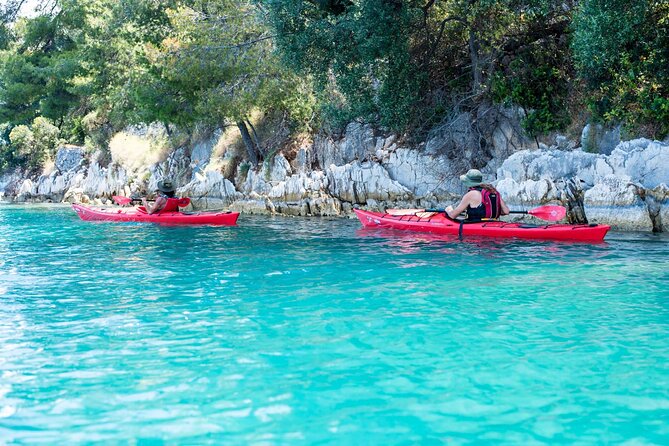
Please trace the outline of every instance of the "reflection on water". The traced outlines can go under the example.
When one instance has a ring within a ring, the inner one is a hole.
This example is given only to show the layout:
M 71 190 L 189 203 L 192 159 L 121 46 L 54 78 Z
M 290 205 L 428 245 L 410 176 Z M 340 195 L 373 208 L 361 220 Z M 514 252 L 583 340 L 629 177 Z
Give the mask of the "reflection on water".
M 457 238 L 389 230 L 361 230 L 357 220 L 241 217 L 238 227 L 188 228 L 81 222 L 69 208 L 54 206 L 0 206 L 0 438 L 11 444 L 127 442 L 206 444 L 305 444 L 544 443 L 665 443 L 669 352 L 669 272 L 667 236 L 613 233 L 600 245 Z

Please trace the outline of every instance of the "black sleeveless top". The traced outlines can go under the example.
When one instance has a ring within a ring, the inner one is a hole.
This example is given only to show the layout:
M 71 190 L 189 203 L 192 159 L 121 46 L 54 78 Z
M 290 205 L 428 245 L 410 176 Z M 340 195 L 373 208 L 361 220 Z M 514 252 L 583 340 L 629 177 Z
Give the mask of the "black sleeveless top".
M 470 206 L 467 207 L 467 216 L 466 221 L 479 221 L 486 218 L 491 218 L 495 219 L 499 217 L 500 213 L 499 195 L 496 190 L 493 189 L 490 193 L 484 193 L 484 188 L 480 186 L 470 187 L 470 190 L 476 190 L 482 193 L 482 200 L 479 206 L 473 208 Z M 491 208 L 488 211 L 486 204 Z
M 467 207 L 467 216 L 466 221 L 478 221 L 486 217 L 486 210 L 483 202 L 478 206 L 474 208 L 470 206 Z

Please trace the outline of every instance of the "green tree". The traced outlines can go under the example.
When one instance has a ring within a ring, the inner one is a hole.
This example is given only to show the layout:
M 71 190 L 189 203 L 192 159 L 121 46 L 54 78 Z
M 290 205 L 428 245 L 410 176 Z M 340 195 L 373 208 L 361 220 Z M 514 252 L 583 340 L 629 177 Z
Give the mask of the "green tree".
M 153 118 L 153 116 L 145 116 L 140 110 L 144 108 L 145 103 L 137 103 L 136 88 L 155 91 L 151 86 L 146 87 L 144 83 L 147 79 L 145 74 L 151 65 L 147 54 L 153 46 L 159 45 L 171 31 L 171 25 L 167 12 L 178 4 L 177 0 L 89 0 L 85 2 L 80 1 L 82 15 L 86 18 L 82 30 L 86 40 L 80 45 L 78 54 L 83 70 L 77 81 L 77 90 L 81 97 L 87 98 L 82 108 L 86 113 L 95 112 L 99 121 L 106 123 L 117 129 L 131 123 L 146 122 L 143 118 Z
M 335 1 L 265 0 L 284 60 L 296 69 L 314 76 L 318 81 L 322 109 L 327 112 L 336 109 L 341 122 L 359 118 L 380 123 L 396 130 L 432 125 L 451 108 L 458 107 L 473 110 L 490 100 L 493 83 L 510 84 L 517 67 L 538 62 L 543 65 L 535 73 L 524 69 L 522 87 L 530 90 L 520 95 L 518 86 L 506 85 L 491 95 L 501 100 L 523 100 L 526 107 L 541 121 L 551 121 L 554 113 L 563 109 L 560 98 L 564 97 L 569 70 L 563 68 L 564 58 L 550 57 L 553 51 L 566 48 L 564 36 L 568 29 L 570 1 L 536 0 L 476 0 L 420 1 L 374 0 Z M 552 86 L 557 81 L 561 87 L 545 92 L 531 91 L 538 79 L 541 86 Z M 537 123 L 538 130 L 549 127 L 548 123 Z
M 261 2 L 267 9 L 284 62 L 299 72 L 314 77 L 319 92 L 320 102 L 325 119 L 343 123 L 356 118 L 376 121 L 395 129 L 406 126 L 414 105 L 419 99 L 425 78 L 413 63 L 410 52 L 411 38 L 411 29 L 416 17 L 417 9 L 404 7 L 403 2 L 383 0 L 355 1 L 316 1 L 308 2 L 296 0 L 280 1 L 269 0 Z
M 34 120 L 31 127 L 24 125 L 19 125 L 14 127 L 9 134 L 10 147 L 13 152 L 13 156 L 19 161 L 31 169 L 36 169 L 42 167 L 45 161 L 54 155 L 56 147 L 59 141 L 59 130 L 45 118 L 39 117 Z
M 149 56 L 152 65 L 140 78 L 148 88 L 136 89 L 144 119 L 154 118 L 183 125 L 199 122 L 206 122 L 216 126 L 234 123 L 239 129 L 250 161 L 256 165 L 263 156 L 256 132 L 249 119 L 253 110 L 283 109 L 304 116 L 304 105 L 309 102 L 295 96 L 302 91 L 299 86 L 305 83 L 280 65 L 274 54 L 273 37 L 263 22 L 263 16 L 252 2 L 239 0 L 184 2 L 180 7 L 169 12 L 172 32 Z
M 0 121 L 16 123 L 30 123 L 35 116 L 42 115 L 48 117 L 61 125 L 69 112 L 78 102 L 78 97 L 73 93 L 70 81 L 77 73 L 78 64 L 74 55 L 76 48 L 76 39 L 71 31 L 79 24 L 77 13 L 61 11 L 54 16 L 42 15 L 29 19 L 21 18 L 13 26 L 14 38 L 6 50 L 0 51 Z
M 669 133 L 669 5 L 666 1 L 644 0 L 585 0 L 580 3 L 573 25 L 574 30 L 573 49 L 579 73 L 587 84 L 590 94 L 590 107 L 595 117 L 606 121 L 625 122 L 631 127 L 642 127 L 659 137 Z

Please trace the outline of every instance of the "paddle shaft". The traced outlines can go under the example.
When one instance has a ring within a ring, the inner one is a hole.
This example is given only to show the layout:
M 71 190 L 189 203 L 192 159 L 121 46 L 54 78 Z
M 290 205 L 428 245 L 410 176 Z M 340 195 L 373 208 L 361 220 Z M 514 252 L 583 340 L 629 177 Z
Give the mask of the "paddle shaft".
M 512 214 L 516 214 L 531 215 L 542 220 L 553 221 L 558 221 L 565 217 L 566 210 L 563 206 L 547 205 L 532 209 L 526 210 L 509 211 Z M 391 215 L 399 216 L 404 215 L 414 215 L 420 212 L 445 213 L 445 209 L 387 209 L 386 212 Z
M 422 212 L 438 212 L 440 213 L 445 212 L 445 209 L 426 209 Z M 526 210 L 521 210 L 519 211 L 511 211 L 508 213 L 513 214 L 528 214 L 530 213 Z

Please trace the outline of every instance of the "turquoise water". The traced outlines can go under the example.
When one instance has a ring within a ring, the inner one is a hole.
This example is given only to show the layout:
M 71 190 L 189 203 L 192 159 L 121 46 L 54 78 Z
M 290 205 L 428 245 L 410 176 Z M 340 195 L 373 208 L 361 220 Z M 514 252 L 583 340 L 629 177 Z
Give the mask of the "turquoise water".
M 241 216 L 239 227 L 193 228 L 83 222 L 66 206 L 0 206 L 0 444 L 108 443 L 169 444 L 619 444 L 668 444 L 669 426 L 669 238 L 647 234 L 609 234 L 607 243 L 596 245 L 508 241 L 463 241 L 418 234 L 362 230 L 355 220 L 297 219 Z

